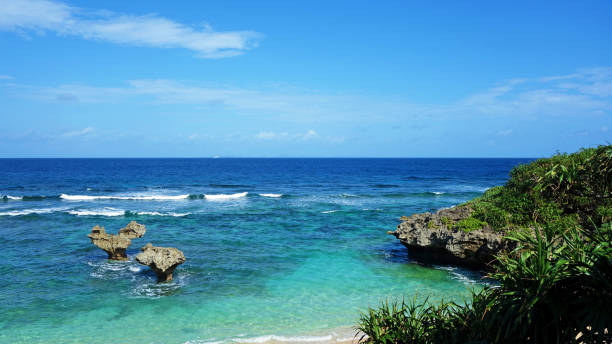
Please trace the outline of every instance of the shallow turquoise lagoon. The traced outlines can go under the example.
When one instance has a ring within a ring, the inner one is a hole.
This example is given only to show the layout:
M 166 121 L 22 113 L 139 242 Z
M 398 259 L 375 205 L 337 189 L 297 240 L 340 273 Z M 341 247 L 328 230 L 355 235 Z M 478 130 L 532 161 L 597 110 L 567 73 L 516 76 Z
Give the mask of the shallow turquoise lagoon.
M 459 300 L 469 295 L 469 289 L 480 285 L 480 273 L 450 267 L 425 265 L 412 261 L 407 250 L 385 231 L 395 229 L 399 216 L 451 206 L 480 195 L 487 188 L 504 182 L 511 167 L 527 160 L 513 159 L 73 159 L 0 159 L 0 249 L 3 255 L 0 265 L 4 277 L 0 291 L 0 343 L 179 343 L 283 341 L 334 341 L 344 338 L 357 323 L 360 312 L 385 300 L 413 296 Z M 153 272 L 135 262 L 109 262 L 104 252 L 90 244 L 87 234 L 96 223 L 114 233 L 132 219 L 148 226 L 145 237 L 134 241 L 127 253 L 133 257 L 146 242 L 182 249 L 188 260 L 176 270 L 174 282 L 157 284 Z

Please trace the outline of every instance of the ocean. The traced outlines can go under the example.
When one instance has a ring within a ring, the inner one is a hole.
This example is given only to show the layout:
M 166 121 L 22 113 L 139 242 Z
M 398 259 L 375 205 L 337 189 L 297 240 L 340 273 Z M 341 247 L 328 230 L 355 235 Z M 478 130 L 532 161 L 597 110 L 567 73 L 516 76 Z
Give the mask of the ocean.
M 481 195 L 487 188 L 505 183 L 512 167 L 528 159 L 256 159 L 223 158 L 217 159 L 0 159 L 0 271 L 4 277 L 0 291 L 0 343 L 201 343 L 282 341 L 287 342 L 345 341 L 362 312 L 385 301 L 412 297 L 461 301 L 482 284 L 481 273 L 448 266 L 430 265 L 412 261 L 406 249 L 386 231 L 395 229 L 401 216 L 453 206 Z M 109 262 L 104 252 L 91 244 L 87 235 L 97 223 L 113 234 L 133 219 L 147 226 L 145 237 L 133 240 L 128 252 L 130 262 Z M 178 247 L 188 260 L 176 269 L 173 282 L 157 284 L 154 273 L 132 259 L 148 241 L 158 246 Z

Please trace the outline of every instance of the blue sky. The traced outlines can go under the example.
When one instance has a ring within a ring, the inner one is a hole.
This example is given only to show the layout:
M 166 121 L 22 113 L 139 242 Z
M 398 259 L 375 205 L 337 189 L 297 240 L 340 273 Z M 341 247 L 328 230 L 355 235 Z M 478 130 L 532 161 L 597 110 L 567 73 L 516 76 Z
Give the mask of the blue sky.
M 208 157 L 212 156 L 281 157 L 539 157 L 612 141 L 612 1 L 502 2 L 498 1 L 386 2 L 359 1 L 255 2 L 82 1 L 0 0 L 0 157 Z

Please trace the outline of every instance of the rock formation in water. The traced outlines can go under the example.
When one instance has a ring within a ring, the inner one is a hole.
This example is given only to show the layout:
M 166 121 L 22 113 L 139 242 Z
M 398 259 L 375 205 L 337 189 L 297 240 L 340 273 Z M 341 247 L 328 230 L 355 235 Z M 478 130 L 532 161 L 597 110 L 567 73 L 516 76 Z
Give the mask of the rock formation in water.
M 145 226 L 133 221 L 131 221 L 127 226 L 119 230 L 117 235 L 106 233 L 105 228 L 96 225 L 88 236 L 93 244 L 105 251 L 108 255 L 108 259 L 115 260 L 121 260 L 125 261 L 128 260 L 126 249 L 131 245 L 131 239 L 142 237 L 146 231 Z
M 177 266 L 185 262 L 186 259 L 182 251 L 171 247 L 156 247 L 149 243 L 140 250 L 143 251 L 134 258 L 141 264 L 149 266 L 157 275 L 158 282 L 163 282 L 172 280 L 173 276 L 173 272 Z
M 423 213 L 401 218 L 402 222 L 398 225 L 396 230 L 388 232 L 397 238 L 407 247 L 410 256 L 430 262 L 446 264 L 454 264 L 474 268 L 487 268 L 494 259 L 496 253 L 508 249 L 509 243 L 503 239 L 503 233 L 492 230 L 488 225 L 484 225 L 479 229 L 466 232 L 456 227 L 457 222 L 470 217 L 472 210 L 469 206 L 463 205 L 451 208 L 439 210 L 435 213 Z
M 146 230 L 145 226 L 137 223 L 136 221 L 131 221 L 127 226 L 119 230 L 118 234 L 121 235 L 128 237 L 129 239 L 140 238 L 145 234 Z

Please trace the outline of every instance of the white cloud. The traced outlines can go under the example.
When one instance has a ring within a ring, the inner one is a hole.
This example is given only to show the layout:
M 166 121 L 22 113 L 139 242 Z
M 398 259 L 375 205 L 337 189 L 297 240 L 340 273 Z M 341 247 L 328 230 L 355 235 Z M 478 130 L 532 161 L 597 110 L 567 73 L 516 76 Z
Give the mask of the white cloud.
M 7 75 L 0 75 L 0 80 L 7 80 L 14 79 L 11 76 Z
M 84 136 L 93 132 L 94 128 L 92 127 L 87 127 L 81 130 L 71 131 L 61 134 L 60 137 L 65 138 L 69 138 L 73 137 Z
M 283 132 L 279 133 L 267 131 L 257 133 L 254 137 L 257 139 L 264 140 L 271 140 L 286 139 L 290 137 L 288 132 Z
M 437 125 L 435 121 L 475 120 L 479 121 L 495 118 L 504 118 L 530 121 L 545 117 L 574 116 L 598 116 L 602 118 L 612 113 L 612 99 L 603 92 L 595 93 L 587 90 L 597 85 L 612 81 L 611 69 L 600 68 L 558 77 L 523 79 L 514 79 L 448 104 L 420 104 L 401 99 L 393 99 L 356 94 L 325 94 L 293 87 L 243 88 L 188 83 L 172 80 L 133 80 L 115 87 L 98 87 L 89 85 L 67 84 L 49 87 L 17 86 L 12 88 L 11 92 L 34 100 L 94 103 L 116 103 L 135 102 L 141 105 L 154 105 L 165 104 L 190 105 L 203 113 L 216 113 L 234 116 L 256 116 L 268 120 L 278 120 L 295 123 L 302 123 L 304 127 L 313 123 L 372 123 L 396 125 L 410 123 L 414 126 L 431 127 Z M 255 136 L 259 139 L 270 139 L 295 138 L 296 133 L 263 131 Z M 299 138 L 306 139 L 316 137 L 315 133 L 302 132 Z M 583 87 L 564 87 L 567 82 L 579 84 Z
M 303 133 L 297 133 L 291 134 L 287 132 L 281 132 L 263 131 L 256 134 L 254 138 L 261 140 L 309 140 L 314 138 L 318 136 L 317 132 L 311 129 Z
M 318 136 L 317 132 L 313 130 L 308 130 L 307 132 L 301 135 L 301 139 L 304 140 L 309 140 L 317 136 Z
M 251 48 L 256 47 L 261 37 L 259 33 L 252 31 L 235 31 L 217 32 L 206 26 L 199 29 L 176 22 L 153 14 L 140 16 L 119 14 L 103 10 L 99 11 L 76 8 L 60 2 L 45 0 L 12 0 L 3 2 L 0 8 L 0 30 L 12 31 L 27 37 L 30 32 L 41 36 L 48 32 L 54 32 L 60 35 L 78 36 L 86 39 L 104 41 L 121 44 L 162 48 L 181 48 L 194 51 L 198 57 L 209 58 L 220 58 L 238 55 Z
M 512 134 L 513 130 L 511 129 L 505 129 L 507 130 L 502 130 L 497 132 L 497 135 L 500 136 L 507 136 Z

